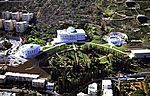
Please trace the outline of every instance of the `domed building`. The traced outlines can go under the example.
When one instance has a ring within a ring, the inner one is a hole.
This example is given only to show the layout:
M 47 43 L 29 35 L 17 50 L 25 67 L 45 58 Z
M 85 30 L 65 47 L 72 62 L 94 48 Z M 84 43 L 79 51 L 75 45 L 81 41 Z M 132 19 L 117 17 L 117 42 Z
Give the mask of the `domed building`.
M 19 48 L 19 53 L 20 57 L 25 58 L 32 58 L 36 56 L 41 50 L 40 45 L 34 44 L 26 44 L 22 46 Z
M 128 36 L 126 34 L 119 32 L 112 32 L 110 33 L 109 33 L 107 37 L 103 38 L 103 41 L 104 39 L 107 43 L 108 41 L 108 44 L 115 46 L 121 46 L 126 43 L 126 40 L 128 40 Z
M 57 30 L 57 38 L 53 38 L 55 39 L 51 42 L 52 44 L 53 45 L 61 43 L 74 43 L 79 41 L 83 41 L 87 38 L 85 38 L 86 36 L 85 31 L 82 29 L 76 29 L 73 27 L 68 27 L 67 29 L 59 30 Z

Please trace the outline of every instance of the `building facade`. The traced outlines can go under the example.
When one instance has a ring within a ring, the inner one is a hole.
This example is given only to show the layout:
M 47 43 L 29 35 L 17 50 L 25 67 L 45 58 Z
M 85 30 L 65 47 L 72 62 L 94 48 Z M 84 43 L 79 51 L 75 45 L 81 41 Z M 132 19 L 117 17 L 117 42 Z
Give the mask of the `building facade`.
M 97 83 L 91 83 L 93 84 L 89 84 L 88 87 L 88 94 L 91 96 L 97 96 L 97 87 L 98 87 Z
M 23 13 L 22 16 L 22 21 L 25 21 L 30 22 L 31 20 L 32 18 L 33 20 L 33 13 Z
M 104 41 L 109 42 L 107 43 L 113 46 L 121 46 L 126 43 L 126 41 L 128 38 L 129 37 L 125 34 L 120 32 L 112 32 L 107 35 L 109 36 L 104 37 L 103 40 L 106 40 Z
M 21 32 L 21 33 L 25 32 L 28 28 L 29 25 L 28 22 L 24 21 L 20 22 L 16 22 L 16 27 L 15 25 L 16 32 Z
M 7 11 L 3 11 L 2 14 L 2 18 L 7 20 L 10 19 L 11 15 L 11 12 Z
M 113 96 L 112 84 L 111 80 L 102 80 L 102 92 L 103 92 L 102 96 Z
M 4 23 L 4 27 L 5 31 L 13 31 L 14 29 L 14 28 L 16 21 L 14 20 L 5 20 Z
M 11 16 L 12 18 L 12 20 L 16 20 L 17 21 L 21 20 L 22 16 L 22 12 L 12 12 Z
M 32 82 L 32 87 L 39 88 L 44 88 L 46 84 L 46 80 L 42 79 L 33 79 Z
M 150 58 L 150 50 L 148 49 L 144 49 L 142 50 L 131 50 L 131 54 L 129 55 L 131 59 L 132 58 Z
M 20 57 L 25 58 L 34 58 L 41 50 L 40 45 L 34 44 L 26 44 L 22 46 L 19 48 L 19 53 Z
M 85 41 L 86 39 L 86 35 L 84 30 L 82 29 L 76 29 L 73 27 L 68 27 L 67 29 L 61 30 L 57 30 L 57 38 L 53 38 L 55 39 L 51 42 L 52 44 L 53 45 L 61 43 L 72 43 L 80 41 Z
M 38 79 L 39 77 L 40 76 L 36 74 L 32 74 L 18 73 L 10 72 L 6 72 L 5 75 L 7 79 L 8 80 L 21 81 L 30 81 L 30 82 L 34 79 Z

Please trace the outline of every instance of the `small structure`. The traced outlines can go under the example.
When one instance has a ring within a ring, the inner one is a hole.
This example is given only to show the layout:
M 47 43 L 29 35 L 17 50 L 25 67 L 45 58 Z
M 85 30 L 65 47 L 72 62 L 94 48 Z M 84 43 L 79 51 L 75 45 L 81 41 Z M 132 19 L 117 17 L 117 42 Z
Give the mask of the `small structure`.
M 43 79 L 33 79 L 32 82 L 32 87 L 39 88 L 44 88 L 46 84 L 46 81 Z
M 103 93 L 102 96 L 113 96 L 112 84 L 111 80 L 102 80 L 102 89 Z
M 74 43 L 80 41 L 85 41 L 86 37 L 85 39 L 86 36 L 85 31 L 82 29 L 76 29 L 73 27 L 68 27 L 67 29 L 61 30 L 57 30 L 57 38 L 53 38 L 55 39 L 51 42 L 52 44 L 53 45 L 61 43 Z
M 13 31 L 14 29 L 14 28 L 16 21 L 14 20 L 5 20 L 4 23 L 4 27 L 5 31 Z
M 8 11 L 3 11 L 2 14 L 2 18 L 7 20 L 11 18 L 11 13 Z
M 148 49 L 145 49 L 141 50 L 131 50 L 131 52 L 130 57 L 133 58 L 150 58 L 150 50 Z
M 93 83 L 89 85 L 88 86 L 88 94 L 91 96 L 97 96 L 97 87 L 98 87 L 97 83 Z
M 10 72 L 6 72 L 5 75 L 7 79 L 7 80 L 11 80 L 22 81 L 32 81 L 34 79 L 38 79 L 39 77 L 40 76 L 36 74 L 32 74 L 18 73 Z
M 137 20 L 140 24 L 144 24 L 148 23 L 148 20 L 150 20 L 150 18 L 144 15 L 137 15 L 136 20 L 137 18 Z
M 23 13 L 22 16 L 22 20 L 25 21 L 30 22 L 31 20 L 32 18 L 33 20 L 33 13 Z
M 15 29 L 16 27 L 16 32 L 21 32 L 22 33 L 26 31 L 29 25 L 28 22 L 24 21 L 20 22 L 16 22 L 16 25 Z
M 136 3 L 135 0 L 126 0 L 125 5 L 126 3 L 126 7 L 135 7 Z
M 49 91 L 54 91 L 54 83 L 47 82 L 46 86 L 46 90 Z
M 0 96 L 17 96 L 16 93 L 8 92 L 2 91 L 4 92 L 0 92 Z
M 0 19 L 0 29 L 4 29 L 3 28 L 4 19 Z
M 16 20 L 17 21 L 21 20 L 22 16 L 22 12 L 12 12 L 11 17 L 12 15 L 12 20 Z
M 0 84 L 3 84 L 5 81 L 6 80 L 6 76 L 4 75 L 0 75 Z
M 34 58 L 41 50 L 40 45 L 34 44 L 26 44 L 22 46 L 19 48 L 19 53 L 20 57 L 27 58 Z
M 119 32 L 112 32 L 107 35 L 109 36 L 104 37 L 103 40 L 104 40 L 110 44 L 110 45 L 115 46 L 121 46 L 127 42 L 125 40 L 129 39 L 128 38 L 126 34 Z
M 128 46 L 131 48 L 132 47 L 136 48 L 140 47 L 144 47 L 143 46 L 142 42 L 143 44 L 142 40 L 131 40 L 129 44 L 128 42 Z
M 76 95 L 78 96 L 90 96 L 86 94 L 82 92 L 81 92 Z

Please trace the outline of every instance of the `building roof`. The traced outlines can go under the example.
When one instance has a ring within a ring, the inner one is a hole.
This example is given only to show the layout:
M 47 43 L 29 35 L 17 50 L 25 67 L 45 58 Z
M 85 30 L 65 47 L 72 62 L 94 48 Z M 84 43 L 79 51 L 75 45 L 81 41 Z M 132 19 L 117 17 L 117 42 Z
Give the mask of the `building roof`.
M 40 82 L 44 83 L 45 81 L 45 79 L 33 79 L 32 82 L 37 82 L 42 83 Z
M 19 73 L 10 72 L 6 72 L 5 75 L 8 76 L 13 76 L 20 77 L 33 78 L 38 78 L 40 76 L 36 74 L 31 74 Z
M 66 31 L 69 33 L 76 33 L 76 29 L 75 28 L 71 26 L 72 27 L 68 27 Z
M 36 67 L 34 63 L 30 61 L 27 61 L 22 64 L 20 64 L 16 66 L 8 66 L 7 69 L 10 73 L 11 72 L 15 73 L 16 72 L 21 73 L 34 74 L 39 74 L 40 76 L 40 78 L 47 78 L 49 75 L 46 71 L 41 68 L 37 66 Z
M 68 29 L 64 29 L 62 30 L 57 30 L 57 34 L 72 34 L 81 33 L 85 34 L 85 31 L 82 29 L 74 29 L 77 31 L 73 32 L 72 33 L 73 28 L 71 31 L 71 28 L 68 32 Z
M 6 20 L 3 22 L 12 22 L 12 20 Z
M 131 50 L 132 55 L 133 54 L 135 54 L 140 53 L 138 54 L 143 53 L 150 53 L 150 50 L 148 49 L 144 49 L 142 50 Z
M 34 44 L 25 44 L 21 46 L 20 49 L 23 50 L 32 50 L 38 48 L 36 47 L 40 47 L 40 45 Z
M 30 12 L 26 13 L 21 14 L 23 15 L 33 15 L 33 13 L 28 13 Z
M 111 85 L 112 84 L 111 80 L 102 80 L 102 85 Z
M 7 77 L 4 75 L 0 75 L 0 79 L 5 79 Z
M 88 91 L 89 91 L 96 92 L 97 90 L 97 83 L 91 83 L 93 84 L 89 84 L 88 87 Z M 88 92 L 88 93 L 89 93 L 90 92 Z

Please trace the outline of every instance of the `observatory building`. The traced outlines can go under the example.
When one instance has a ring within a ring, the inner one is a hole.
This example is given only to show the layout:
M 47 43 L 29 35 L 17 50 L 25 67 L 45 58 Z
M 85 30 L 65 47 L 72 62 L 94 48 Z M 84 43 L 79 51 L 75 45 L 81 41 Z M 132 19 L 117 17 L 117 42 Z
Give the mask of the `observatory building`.
M 57 30 L 57 38 L 53 38 L 55 39 L 51 42 L 52 44 L 53 45 L 61 43 L 74 43 L 80 41 L 85 41 L 86 37 L 85 31 L 82 29 L 76 29 L 73 27 L 68 27 L 67 29 L 59 30 Z

